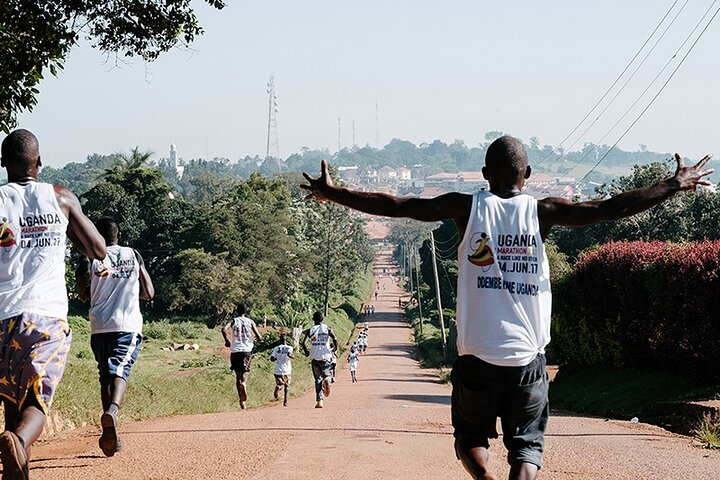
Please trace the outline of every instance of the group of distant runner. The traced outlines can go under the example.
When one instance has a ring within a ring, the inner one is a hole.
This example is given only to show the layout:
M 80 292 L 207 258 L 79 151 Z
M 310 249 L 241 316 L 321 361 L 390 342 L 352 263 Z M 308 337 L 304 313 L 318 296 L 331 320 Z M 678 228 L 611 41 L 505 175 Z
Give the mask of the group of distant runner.
M 554 225 L 576 227 L 630 216 L 665 201 L 676 193 L 710 183 L 704 178 L 714 170 L 704 168 L 709 156 L 689 168 L 676 153 L 677 170 L 672 177 L 649 187 L 628 191 L 605 200 L 574 202 L 558 198 L 535 199 L 521 192 L 531 172 L 522 142 L 506 135 L 492 142 L 487 151 L 483 173 L 491 188 L 474 194 L 448 193 L 432 199 L 402 198 L 383 193 L 353 191 L 333 184 L 325 160 L 318 179 L 306 174 L 308 198 L 333 202 L 374 215 L 409 218 L 429 222 L 454 220 L 461 240 L 458 253 L 457 326 L 458 361 L 453 365 L 451 411 L 456 455 L 473 478 L 496 479 L 488 467 L 489 438 L 497 438 L 496 421 L 500 417 L 512 479 L 534 479 L 540 468 L 549 413 L 544 351 L 550 339 L 551 298 L 549 269 L 544 241 Z M 72 335 L 67 319 L 68 303 L 65 276 L 66 244 L 69 239 L 84 258 L 76 269 L 76 290 L 90 305 L 91 347 L 98 365 L 102 431 L 98 445 L 108 457 L 122 449 L 116 423 L 130 372 L 142 342 L 140 299 L 152 299 L 155 289 L 137 251 L 118 245 L 122 234 L 114 220 L 104 217 L 93 224 L 83 213 L 79 200 L 69 189 L 36 181 L 42 164 L 36 136 L 21 128 L 8 134 L 2 142 L 1 163 L 7 172 L 8 183 L 0 187 L 0 397 L 4 406 L 5 430 L 0 436 L 0 453 L 4 480 L 27 480 L 30 447 L 39 437 L 65 366 Z M 337 362 L 338 340 L 319 312 L 313 314 L 313 325 L 304 332 L 299 347 L 311 359 L 318 409 L 329 396 Z M 260 333 L 242 304 L 236 317 L 222 329 L 231 353 L 231 368 L 235 371 L 240 407 L 245 406 L 253 345 Z M 270 356 L 275 362 L 275 396 L 287 404 L 294 349 L 283 334 Z M 347 357 L 354 383 L 359 356 L 367 349 L 367 323 Z M 506 269 L 507 254 L 529 264 L 528 268 Z
M 338 344 L 337 339 L 331 328 L 324 321 L 323 315 L 316 311 L 313 315 L 314 325 L 305 330 L 299 343 L 305 355 L 310 358 L 316 393 L 316 408 L 324 408 L 324 399 L 330 395 L 331 384 L 335 382 L 337 363 Z M 236 374 L 236 384 L 241 409 L 245 409 L 248 398 L 247 385 L 253 356 L 254 342 L 253 338 L 260 340 L 260 334 L 255 323 L 248 315 L 248 306 L 242 303 L 237 310 L 237 316 L 231 320 L 223 327 L 222 332 L 225 339 L 225 346 L 231 349 L 230 367 Z M 279 400 L 281 391 L 283 396 L 283 406 L 287 406 L 292 373 L 292 363 L 295 347 L 289 344 L 288 336 L 284 331 L 279 334 L 279 344 L 273 348 L 270 358 L 275 364 L 274 374 L 275 378 L 274 399 Z M 351 376 L 352 383 L 357 383 L 357 367 L 359 355 L 367 351 L 367 339 L 370 323 L 366 320 L 361 331 L 351 347 L 347 359 Z M 311 348 L 306 347 L 309 339 Z

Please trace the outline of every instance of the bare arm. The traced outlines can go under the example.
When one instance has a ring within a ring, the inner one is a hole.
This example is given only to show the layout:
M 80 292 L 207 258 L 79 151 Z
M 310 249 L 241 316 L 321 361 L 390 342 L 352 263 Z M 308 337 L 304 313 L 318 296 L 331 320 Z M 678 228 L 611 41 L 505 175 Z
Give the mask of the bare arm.
M 89 261 L 86 256 L 81 257 L 75 272 L 75 286 L 76 292 L 81 301 L 85 303 L 89 303 L 90 297 L 89 289 L 90 287 L 90 282 Z
M 396 197 L 388 194 L 372 192 L 358 192 L 335 186 L 329 173 L 327 162 L 323 160 L 321 164 L 321 174 L 316 180 L 306 173 L 302 173 L 309 184 L 300 186 L 309 191 L 307 199 L 314 198 L 322 202 L 331 201 L 350 208 L 374 215 L 393 217 L 405 217 L 427 222 L 431 222 L 452 219 L 457 222 L 465 220 L 462 225 L 466 225 L 470 210 L 472 196 L 458 193 L 450 193 L 430 199 Z
M 231 329 L 232 321 L 228 321 L 223 327 L 222 330 L 222 334 L 225 341 L 225 345 L 226 347 L 230 347 L 231 343 L 228 335 Z
M 698 185 L 711 185 L 705 177 L 713 173 L 713 169 L 701 170 L 712 157 L 706 156 L 695 165 L 691 167 L 686 167 L 680 154 L 674 154 L 678 165 L 674 176 L 649 187 L 624 192 L 609 199 L 574 203 L 561 198 L 547 198 L 538 202 L 538 212 L 543 238 L 554 225 L 577 227 L 628 217 L 648 209 L 666 200 L 677 192 L 696 189 Z
M 55 185 L 54 189 L 56 198 L 60 207 L 68 219 L 69 222 L 67 234 L 78 251 L 90 259 L 103 259 L 106 255 L 106 247 L 104 239 L 99 233 L 91 221 L 84 215 L 78 199 L 71 191 L 64 187 Z
M 143 259 L 139 252 L 135 251 L 135 255 L 139 265 L 139 273 L 140 291 L 139 295 L 140 299 L 149 301 L 153 299 L 155 295 L 154 285 L 153 284 L 150 276 L 145 267 Z
M 259 341 L 261 340 L 261 336 L 259 332 L 255 323 L 253 322 L 251 327 L 252 331 L 255 336 L 256 340 Z
M 307 348 L 306 344 L 309 334 L 310 329 L 306 329 L 303 333 L 303 336 L 300 342 L 300 345 L 305 355 L 305 356 L 309 356 L 309 352 Z
M 337 352 L 338 348 L 338 342 L 336 337 L 333 332 L 329 327 L 328 329 L 328 333 L 329 337 L 333 340 L 333 349 L 331 349 L 335 352 Z

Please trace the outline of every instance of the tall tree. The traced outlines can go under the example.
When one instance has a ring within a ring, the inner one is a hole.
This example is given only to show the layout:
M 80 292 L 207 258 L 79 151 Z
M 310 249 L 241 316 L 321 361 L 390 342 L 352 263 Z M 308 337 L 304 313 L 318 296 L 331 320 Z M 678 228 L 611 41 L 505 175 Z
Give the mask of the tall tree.
M 127 57 L 138 56 L 147 61 L 151 61 L 180 43 L 190 44 L 203 31 L 198 22 L 190 0 L 121 0 L 117 1 L 97 0 L 3 0 L 0 4 L 0 86 L 0 130 L 7 132 L 15 126 L 17 113 L 25 109 L 30 110 L 37 104 L 38 85 L 48 72 L 57 75 L 72 47 L 81 39 L 85 39 L 102 52 Z M 223 0 L 204 0 L 208 4 L 220 10 L 226 5 Z

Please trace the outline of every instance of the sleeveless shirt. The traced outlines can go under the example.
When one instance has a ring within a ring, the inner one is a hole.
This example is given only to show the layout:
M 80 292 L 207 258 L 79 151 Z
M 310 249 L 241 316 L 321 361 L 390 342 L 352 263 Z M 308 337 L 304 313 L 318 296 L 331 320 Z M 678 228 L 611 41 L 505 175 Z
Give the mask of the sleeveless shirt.
M 525 193 L 505 200 L 489 192 L 478 192 L 474 194 L 471 213 L 464 237 L 458 249 L 457 342 L 459 355 L 473 355 L 491 364 L 502 366 L 523 366 L 529 364 L 539 353 L 543 353 L 550 340 L 551 298 L 549 266 L 540 232 L 536 200 Z
M 334 355 L 330 346 L 329 327 L 325 324 L 319 324 L 310 327 L 309 336 L 312 342 L 310 353 L 310 357 L 314 360 L 331 362 Z
M 245 352 L 246 353 L 252 352 L 254 345 L 252 327 L 254 325 L 254 321 L 243 315 L 242 315 L 233 319 L 232 330 L 231 353 Z
M 68 220 L 58 204 L 52 184 L 31 181 L 25 185 L 10 183 L 0 186 L 0 318 L 5 319 L 27 312 L 62 319 L 67 319 L 68 303 L 65 276 L 66 234 Z
M 107 246 L 107 257 L 103 260 L 94 260 L 89 266 L 91 279 L 90 284 L 90 294 L 91 302 L 89 316 L 91 327 L 91 333 L 127 332 L 142 333 L 143 318 L 140 309 L 139 300 L 140 280 L 139 282 L 140 267 L 133 249 L 116 245 Z

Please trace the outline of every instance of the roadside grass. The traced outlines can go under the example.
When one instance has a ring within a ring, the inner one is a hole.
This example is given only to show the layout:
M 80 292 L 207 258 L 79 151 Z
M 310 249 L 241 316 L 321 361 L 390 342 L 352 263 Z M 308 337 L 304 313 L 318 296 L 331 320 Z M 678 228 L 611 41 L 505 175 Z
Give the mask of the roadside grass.
M 146 338 L 129 380 L 126 398 L 121 411 L 120 421 L 139 420 L 163 416 L 233 411 L 239 409 L 234 372 L 229 370 L 229 349 L 224 348 L 220 327 L 211 329 L 201 323 L 185 322 L 154 321 L 144 324 Z M 74 316 L 69 319 L 73 332 L 73 340 L 64 376 L 59 386 L 52 409 L 59 414 L 64 428 L 73 428 L 89 424 L 98 424 L 101 408 L 96 363 L 89 344 L 89 324 L 85 318 Z M 246 404 L 250 409 L 273 402 L 274 378 L 274 362 L 270 361 L 270 347 L 254 355 L 248 386 L 249 398 Z M 298 350 L 293 363 L 291 399 L 314 387 L 309 360 Z M 327 322 L 336 332 L 341 343 L 350 336 L 355 324 L 341 309 L 328 315 Z M 163 351 L 172 343 L 198 343 L 200 350 Z
M 720 449 L 720 415 L 711 415 L 706 413 L 698 426 L 694 431 L 695 435 L 704 443 L 705 448 L 716 449 Z
M 597 368 L 579 370 L 574 372 L 563 371 L 563 367 L 550 386 L 550 399 L 551 407 L 577 412 L 628 419 L 642 414 L 644 410 L 654 404 L 712 398 L 720 389 L 719 385 L 709 385 L 688 376 L 668 371 L 613 370 Z

